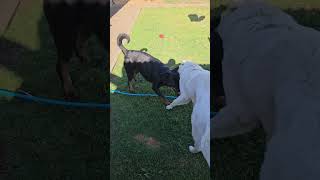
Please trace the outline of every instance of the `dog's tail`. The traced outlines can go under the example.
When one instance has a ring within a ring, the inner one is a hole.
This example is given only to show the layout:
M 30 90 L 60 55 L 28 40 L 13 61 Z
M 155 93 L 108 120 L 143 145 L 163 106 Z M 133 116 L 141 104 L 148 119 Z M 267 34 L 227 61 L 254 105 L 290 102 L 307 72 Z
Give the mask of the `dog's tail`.
M 119 33 L 117 40 L 117 44 L 123 53 L 125 55 L 126 55 L 128 50 L 123 46 L 122 42 L 125 38 L 126 39 L 128 44 L 130 42 L 130 38 L 129 35 L 125 34 L 126 33 L 121 33 L 120 35 Z

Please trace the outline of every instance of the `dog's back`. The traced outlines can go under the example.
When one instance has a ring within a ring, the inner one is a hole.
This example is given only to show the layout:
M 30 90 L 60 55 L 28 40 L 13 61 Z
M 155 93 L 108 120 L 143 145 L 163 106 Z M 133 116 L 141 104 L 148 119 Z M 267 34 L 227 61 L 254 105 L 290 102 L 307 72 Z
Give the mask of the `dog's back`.
M 128 42 L 130 42 L 130 38 L 127 34 L 123 33 L 121 33 L 120 35 L 119 33 L 117 40 L 117 44 L 121 50 L 124 55 L 124 65 L 127 72 L 127 74 L 133 72 L 140 72 L 145 79 L 150 82 L 155 81 L 153 80 L 159 79 L 161 74 L 170 71 L 170 69 L 158 59 L 147 53 L 142 51 L 133 50 L 129 50 L 125 48 L 122 42 L 124 39 Z

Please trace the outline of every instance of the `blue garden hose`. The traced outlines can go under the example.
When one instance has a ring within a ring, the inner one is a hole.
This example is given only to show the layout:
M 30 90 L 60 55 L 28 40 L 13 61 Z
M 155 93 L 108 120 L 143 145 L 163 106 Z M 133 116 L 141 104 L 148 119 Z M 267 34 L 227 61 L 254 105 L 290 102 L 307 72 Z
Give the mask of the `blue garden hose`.
M 136 96 L 140 97 L 147 96 L 159 96 L 156 94 L 147 94 L 149 93 L 145 94 L 139 94 L 124 92 L 117 90 L 112 90 L 109 92 L 114 93 L 130 96 Z M 210 118 L 214 117 L 217 113 L 215 112 L 210 112 Z M 169 99 L 174 99 L 178 97 L 175 96 L 164 96 Z
M 45 98 L 33 96 L 27 93 L 21 93 L 8 90 L 0 88 L 0 96 L 11 97 L 16 97 L 24 100 L 31 101 L 43 104 L 55 105 L 59 105 L 67 107 L 72 107 L 89 108 L 106 109 L 110 108 L 110 104 L 98 103 L 87 103 L 75 102 L 71 102 L 60 100 L 56 100 Z M 149 96 L 159 96 L 156 94 L 152 94 L 148 93 L 144 94 L 139 94 L 124 92 L 117 90 L 112 90 L 109 92 L 130 96 L 136 96 L 140 97 Z M 165 96 L 166 98 L 170 99 L 174 99 L 177 97 L 175 96 Z M 215 112 L 211 112 L 210 114 L 210 118 L 212 118 L 212 117 L 217 114 Z
M 114 93 L 130 96 L 137 96 L 141 97 L 146 96 L 159 96 L 156 94 L 152 94 L 148 93 L 144 94 L 140 94 L 132 93 L 124 92 L 117 90 L 112 90 L 109 92 Z M 178 97 L 175 96 L 164 96 L 169 99 L 174 99 Z
M 25 94 L 11 91 L 4 89 L 0 89 L 0 96 L 12 97 L 16 97 L 24 100 L 31 101 L 43 104 L 58 105 L 69 107 L 76 107 L 89 108 L 106 109 L 110 108 L 110 106 L 109 104 L 99 103 L 87 103 L 75 102 L 71 102 L 60 100 L 54 100 L 46 98 L 38 97 L 33 96 L 29 94 Z

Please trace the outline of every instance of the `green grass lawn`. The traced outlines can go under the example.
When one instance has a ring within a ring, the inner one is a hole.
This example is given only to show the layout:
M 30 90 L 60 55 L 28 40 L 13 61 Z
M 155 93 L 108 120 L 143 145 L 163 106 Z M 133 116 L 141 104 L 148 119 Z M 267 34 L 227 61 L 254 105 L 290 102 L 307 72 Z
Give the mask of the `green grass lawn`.
M 191 132 L 191 119 L 192 105 L 178 107 L 170 111 L 166 110 L 164 105 L 160 103 L 159 98 L 155 97 L 131 97 L 113 94 L 110 96 L 112 105 L 111 116 L 111 179 L 209 179 L 209 169 L 202 154 L 191 154 L 188 150 L 188 146 L 193 143 Z M 134 26 L 131 36 L 131 42 L 124 45 L 129 49 L 134 49 L 138 50 L 146 48 L 150 54 L 172 67 L 177 65 L 184 59 L 190 59 L 197 63 L 202 64 L 208 69 L 210 61 L 210 46 L 208 38 L 210 33 L 209 25 L 210 21 L 209 13 L 209 9 L 205 8 L 151 8 L 149 9 L 143 9 Z M 111 88 L 120 90 L 127 91 L 126 78 L 126 74 L 123 69 L 123 55 L 121 54 L 111 76 Z M 147 82 L 140 75 L 136 84 L 136 93 L 154 93 L 151 88 L 151 83 Z M 188 16 L 190 14 L 195 14 L 206 17 L 200 22 L 191 22 Z M 174 95 L 171 91 L 166 88 L 162 88 L 162 92 L 167 95 Z M 164 34 L 164 39 L 159 38 L 159 34 Z
M 262 129 L 257 129 L 252 132 L 242 135 L 236 136 L 231 138 L 219 139 L 214 141 L 211 151 L 211 157 L 214 162 L 215 167 L 212 170 L 213 179 L 218 180 L 255 180 L 259 179 L 259 174 L 261 165 L 263 161 L 264 154 L 265 148 L 265 136 Z M 275 1 L 277 0 L 273 0 L 268 2 L 270 2 L 278 7 L 280 7 L 297 20 L 297 22 L 303 25 L 314 28 L 319 29 L 320 25 L 320 2 L 315 0 L 309 0 L 305 1 L 301 4 L 302 1 L 296 0 L 289 1 L 285 0 Z M 215 2 L 220 2 L 222 1 L 216 0 Z M 315 9 L 310 9 L 311 6 Z
M 107 177 L 107 166 L 106 161 L 108 145 L 107 137 L 108 131 L 108 124 L 106 120 L 108 113 L 104 110 L 82 109 L 69 109 L 61 107 L 42 105 L 21 101 L 17 99 L 10 99 L 0 98 L 0 118 L 1 122 L 0 131 L 0 179 L 23 179 L 27 180 L 64 179 L 86 180 L 91 179 L 103 179 Z M 48 29 L 47 23 L 43 15 L 41 4 L 42 0 L 29 0 L 22 3 L 8 31 L 0 39 L 0 87 L 13 90 L 21 89 L 37 96 L 59 99 L 63 99 L 59 81 L 55 69 L 57 57 L 52 39 Z M 101 58 L 95 55 L 92 62 L 87 65 L 81 64 L 76 60 L 72 64 L 71 73 L 75 83 L 79 90 L 82 101 L 105 102 L 105 87 L 106 76 L 101 63 Z M 5 168 L 8 174 L 6 177 L 2 177 L 2 168 Z M 92 47 L 92 54 L 99 54 L 93 51 L 98 48 Z

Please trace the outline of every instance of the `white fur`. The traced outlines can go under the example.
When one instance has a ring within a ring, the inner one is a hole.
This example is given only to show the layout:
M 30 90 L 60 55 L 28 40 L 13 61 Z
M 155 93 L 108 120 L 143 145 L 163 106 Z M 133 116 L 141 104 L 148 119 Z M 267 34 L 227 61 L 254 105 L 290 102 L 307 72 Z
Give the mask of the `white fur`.
M 171 109 L 176 106 L 181 105 L 188 104 L 191 100 L 193 103 L 193 110 L 191 118 L 192 130 L 192 134 L 194 141 L 194 146 L 189 146 L 189 150 L 193 153 L 197 153 L 201 151 L 209 166 L 210 166 L 210 72 L 204 69 L 198 65 L 189 61 L 183 61 L 183 64 L 180 65 L 178 71 L 180 75 L 180 96 L 175 99 L 171 104 L 166 107 L 166 109 Z

